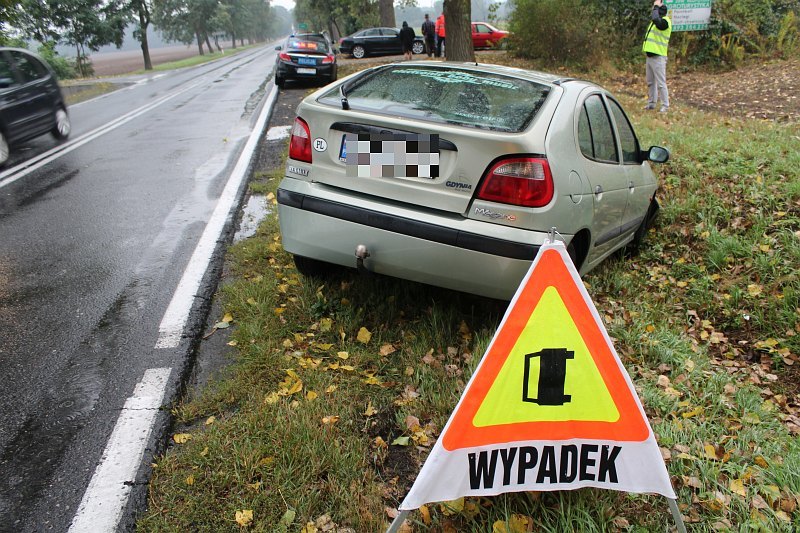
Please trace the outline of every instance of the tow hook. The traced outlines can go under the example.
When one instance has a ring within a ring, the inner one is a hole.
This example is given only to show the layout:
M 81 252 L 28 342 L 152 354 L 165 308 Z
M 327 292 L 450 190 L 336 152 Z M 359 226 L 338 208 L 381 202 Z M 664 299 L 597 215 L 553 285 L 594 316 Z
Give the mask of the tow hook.
M 362 274 L 368 275 L 372 273 L 366 268 L 364 264 L 364 260 L 371 256 L 366 246 L 360 243 L 356 248 L 355 253 L 356 259 L 357 257 L 356 265 L 358 272 Z

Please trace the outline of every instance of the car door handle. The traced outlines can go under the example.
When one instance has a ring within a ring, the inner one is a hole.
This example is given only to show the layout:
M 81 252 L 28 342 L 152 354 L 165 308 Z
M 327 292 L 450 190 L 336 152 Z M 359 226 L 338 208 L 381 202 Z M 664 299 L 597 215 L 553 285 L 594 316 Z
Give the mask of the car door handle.
M 635 186 L 633 181 L 629 181 L 629 185 L 628 186 L 629 190 L 633 191 L 635 187 Z
M 602 186 L 598 185 L 595 187 L 594 194 L 598 196 L 602 194 L 603 193 L 603 189 Z

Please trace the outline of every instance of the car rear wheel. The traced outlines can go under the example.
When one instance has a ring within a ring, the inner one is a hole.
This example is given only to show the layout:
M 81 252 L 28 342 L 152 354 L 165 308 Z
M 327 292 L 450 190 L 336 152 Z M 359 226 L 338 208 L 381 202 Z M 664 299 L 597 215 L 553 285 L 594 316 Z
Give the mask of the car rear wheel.
M 284 88 L 285 84 L 285 79 L 282 77 L 275 76 L 275 85 L 280 88 Z
M 2 167 L 8 160 L 10 156 L 10 147 L 6 138 L 2 131 L 0 131 L 0 167 Z
M 335 265 L 303 256 L 295 255 L 293 257 L 296 268 L 303 276 L 315 278 L 328 276 L 333 272 Z
M 654 196 L 651 201 L 643 221 L 636 231 L 633 239 L 628 246 L 629 251 L 633 253 L 638 252 L 647 234 L 649 228 L 652 227 L 660 209 L 660 205 Z
M 360 45 L 357 45 L 353 47 L 352 54 L 354 58 L 359 59 L 364 58 L 366 54 L 364 47 Z
M 51 134 L 57 139 L 66 139 L 69 135 L 71 131 L 71 123 L 68 114 L 65 109 L 59 108 L 55 114 L 55 125 L 51 131 Z
M 424 51 L 424 43 L 417 41 L 415 41 L 412 46 L 412 52 L 415 54 L 422 54 Z

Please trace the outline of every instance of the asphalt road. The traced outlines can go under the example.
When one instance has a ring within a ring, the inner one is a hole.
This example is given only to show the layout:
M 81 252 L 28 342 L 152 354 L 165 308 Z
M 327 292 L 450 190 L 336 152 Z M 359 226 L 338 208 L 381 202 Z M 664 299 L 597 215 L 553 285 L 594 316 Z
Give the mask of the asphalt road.
M 27 143 L 0 173 L 0 455 L 0 531 L 67 531 L 125 404 L 149 369 L 169 369 L 164 405 L 173 399 L 190 366 L 189 356 L 217 279 L 221 255 L 233 226 L 233 215 L 225 213 L 222 236 L 212 241 L 212 266 L 202 273 L 198 295 L 189 294 L 191 310 L 183 336 L 167 347 L 156 347 L 163 335 L 163 317 L 219 201 L 253 130 L 273 81 L 274 50 L 270 45 L 191 69 L 134 78 L 130 87 L 69 108 L 74 130 L 68 142 L 60 144 L 46 136 Z M 146 437 L 147 449 L 136 477 L 125 482 L 134 492 L 123 518 L 123 528 L 132 522 L 132 510 L 143 497 L 149 459 L 158 446 L 167 421 L 166 412 L 156 414 L 156 430 Z M 243 193 L 243 184 L 234 189 L 234 214 Z M 37 162 L 55 148 L 63 151 Z

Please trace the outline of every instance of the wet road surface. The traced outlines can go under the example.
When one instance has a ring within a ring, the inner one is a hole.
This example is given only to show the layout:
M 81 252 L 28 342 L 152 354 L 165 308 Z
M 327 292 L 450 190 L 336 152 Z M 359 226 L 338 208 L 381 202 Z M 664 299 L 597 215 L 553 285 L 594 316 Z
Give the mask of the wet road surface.
M 266 90 L 270 88 L 274 53 L 270 45 L 196 68 L 135 78 L 129 87 L 70 108 L 73 130 L 69 141 L 60 144 L 45 136 L 27 143 L 0 172 L 0 454 L 0 531 L 66 531 L 126 400 L 149 368 L 171 368 L 169 401 L 187 368 L 192 335 L 185 337 L 177 348 L 155 349 L 161 318 L 256 121 Z M 199 319 L 218 275 L 213 269 L 206 273 L 191 316 Z M 220 242 L 226 240 L 232 225 L 229 219 Z M 140 472 L 134 484 L 143 482 L 147 472 Z M 61 153 L 45 158 L 49 151 L 62 149 Z M 189 335 L 198 322 L 190 320 Z M 152 453 L 155 440 L 151 438 L 148 453 Z

